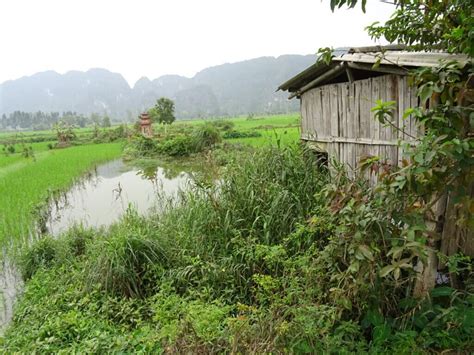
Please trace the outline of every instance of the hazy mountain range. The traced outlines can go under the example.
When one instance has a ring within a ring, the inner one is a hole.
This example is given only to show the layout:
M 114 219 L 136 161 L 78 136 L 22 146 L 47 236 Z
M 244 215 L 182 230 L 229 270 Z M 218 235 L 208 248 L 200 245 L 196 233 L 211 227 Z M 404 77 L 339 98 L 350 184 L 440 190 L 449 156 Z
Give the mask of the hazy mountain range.
M 15 111 L 37 112 L 35 111 L 52 112 L 73 111 L 87 115 L 92 113 L 107 114 L 114 119 L 132 119 L 140 112 L 153 106 L 157 99 L 163 96 L 173 99 L 176 105 L 176 115 L 180 118 L 227 116 L 255 113 L 282 113 L 298 110 L 298 100 L 288 101 L 286 93 L 274 92 L 279 85 L 300 71 L 314 63 L 316 59 L 315 55 L 284 55 L 277 58 L 265 57 L 207 68 L 201 71 L 191 78 L 175 75 L 165 75 L 153 80 L 142 76 L 131 88 L 121 74 L 111 72 L 105 69 L 92 69 L 86 72 L 72 71 L 62 75 L 52 71 L 38 73 L 31 76 L 5 82 L 0 85 L 0 114 L 8 114 Z

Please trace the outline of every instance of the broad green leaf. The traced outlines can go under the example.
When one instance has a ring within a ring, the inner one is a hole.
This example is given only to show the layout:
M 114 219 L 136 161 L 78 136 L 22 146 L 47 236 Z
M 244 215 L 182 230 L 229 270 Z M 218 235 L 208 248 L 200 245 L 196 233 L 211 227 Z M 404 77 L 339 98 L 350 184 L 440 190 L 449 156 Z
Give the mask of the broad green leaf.
M 373 262 L 374 258 L 373 254 L 368 246 L 364 245 L 360 245 L 358 248 L 358 249 L 362 254 L 365 258 Z
M 453 288 L 445 286 L 441 287 L 434 288 L 431 292 L 431 296 L 435 298 L 438 297 L 442 297 L 449 296 L 455 291 Z
M 395 269 L 395 266 L 393 265 L 388 265 L 381 269 L 379 273 L 380 277 L 385 277 Z
M 426 102 L 431 96 L 433 92 L 432 84 L 431 83 L 427 83 L 423 85 L 422 85 L 419 90 L 419 94 L 421 102 L 421 103 L 423 106 Z

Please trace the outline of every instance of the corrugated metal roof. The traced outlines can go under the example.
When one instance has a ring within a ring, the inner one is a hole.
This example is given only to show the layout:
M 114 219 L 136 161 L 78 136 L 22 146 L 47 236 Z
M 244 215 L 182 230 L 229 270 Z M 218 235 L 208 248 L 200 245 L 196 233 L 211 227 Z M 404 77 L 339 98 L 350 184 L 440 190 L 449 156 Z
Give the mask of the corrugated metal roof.
M 408 69 L 425 66 L 432 67 L 439 65 L 441 60 L 451 60 L 466 64 L 470 60 L 468 56 L 457 54 L 455 55 L 443 52 L 414 52 L 406 51 L 406 47 L 399 45 L 390 45 L 386 46 L 378 46 L 351 48 L 343 54 L 334 57 L 332 62 L 329 66 L 323 63 L 316 63 L 279 86 L 278 90 L 296 92 L 310 83 L 334 67 L 342 62 L 349 63 L 359 63 L 366 66 L 371 70 L 385 72 L 391 68 L 397 68 L 402 67 Z M 368 66 L 380 61 L 380 65 L 379 69 Z M 327 79 L 326 82 L 318 83 L 318 86 L 328 83 Z

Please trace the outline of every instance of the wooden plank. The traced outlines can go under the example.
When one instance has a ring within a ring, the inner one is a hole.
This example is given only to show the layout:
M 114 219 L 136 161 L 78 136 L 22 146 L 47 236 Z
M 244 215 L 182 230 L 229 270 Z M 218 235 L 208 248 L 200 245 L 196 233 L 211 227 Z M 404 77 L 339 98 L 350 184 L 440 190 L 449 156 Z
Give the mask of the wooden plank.
M 300 109 L 302 118 L 301 125 L 301 136 L 309 134 L 308 129 L 308 120 L 309 118 L 307 110 L 308 100 L 308 95 L 305 95 L 301 97 L 301 99 L 300 103 L 301 107 Z
M 398 83 L 397 76 L 392 75 L 387 78 L 388 84 L 388 95 L 387 100 L 392 101 L 398 102 Z M 393 112 L 392 122 L 395 127 L 389 127 L 388 131 L 389 135 L 386 138 L 393 141 L 397 141 L 398 137 L 398 121 L 399 113 L 398 106 L 399 105 L 395 104 L 395 108 Z
M 407 85 L 408 89 L 408 93 L 410 100 L 410 108 L 419 106 L 418 105 L 418 99 L 416 95 L 416 88 L 410 85 Z M 415 119 L 411 116 L 409 120 L 410 124 L 410 127 L 409 134 L 414 137 L 417 136 L 417 128 Z M 414 138 L 408 137 L 409 140 L 412 140 Z
M 352 90 L 351 94 L 353 99 L 352 108 L 352 115 L 354 119 L 354 129 L 353 131 L 356 136 L 357 137 L 361 137 L 360 124 L 360 96 L 361 92 L 360 91 L 360 87 L 354 83 L 352 86 Z
M 339 119 L 338 125 L 339 131 L 337 134 L 338 137 L 345 137 L 346 131 L 347 130 L 345 122 L 346 122 L 347 112 L 347 93 L 346 91 L 347 85 L 338 85 L 337 88 L 337 96 L 339 111 L 339 115 L 338 119 Z
M 371 130 L 370 138 L 375 139 L 385 140 L 385 137 L 382 125 L 375 118 L 375 112 L 371 112 L 370 116 L 370 120 Z M 372 97 L 371 95 L 372 100 L 371 104 L 372 108 L 376 104 L 376 100 L 382 99 L 381 94 L 383 90 L 383 77 L 378 77 L 373 79 L 371 87 Z
M 407 75 L 408 71 L 407 70 L 398 68 L 393 66 L 385 65 L 380 65 L 378 68 L 374 69 L 372 64 L 350 63 L 348 63 L 349 68 L 351 68 L 361 70 L 372 71 L 391 74 L 402 75 Z
M 363 138 L 359 138 L 337 137 L 314 137 L 307 135 L 302 134 L 302 139 L 304 139 L 322 142 L 329 143 L 337 142 L 338 143 L 350 143 L 354 144 L 373 145 L 379 145 L 396 146 L 399 144 L 395 141 L 385 141 L 373 139 Z M 412 142 L 413 145 L 416 145 L 416 142 Z
M 342 72 L 345 70 L 344 63 L 339 63 L 341 64 L 338 64 L 334 67 L 310 82 L 304 86 L 296 92 L 289 96 L 289 100 L 296 96 L 299 96 L 320 84 L 324 83 L 326 81 L 336 77 Z
M 307 127 L 306 126 L 308 134 L 315 136 L 315 133 L 313 128 L 314 126 L 314 121 L 316 120 L 315 113 L 313 110 L 313 95 L 314 93 L 309 92 L 307 96 L 307 100 L 308 100 L 306 108 L 308 116 Z
M 380 99 L 385 102 L 392 100 L 391 99 L 391 83 L 390 76 L 384 76 L 379 78 L 381 79 L 380 83 L 381 89 L 380 95 Z M 381 139 L 388 140 L 392 140 L 391 136 L 392 128 L 390 125 L 386 124 L 381 124 L 380 127 L 381 133 L 380 135 Z M 391 119 L 389 116 L 387 119 Z
M 359 125 L 360 133 L 360 137 L 366 138 L 370 138 L 370 108 L 371 96 L 370 83 L 370 79 L 366 80 L 360 80 L 360 88 L 361 92 L 360 99 L 360 127 Z
M 316 118 L 314 122 L 314 128 L 313 128 L 317 134 L 317 137 L 323 136 L 322 133 L 322 127 L 323 121 L 321 103 L 320 93 L 321 89 L 314 89 L 313 106 L 314 114 Z
M 322 131 L 324 137 L 329 137 L 331 136 L 330 131 L 331 119 L 331 115 L 329 103 L 329 98 L 328 87 L 326 86 L 323 91 L 322 89 L 321 92 L 321 102 L 323 123 L 323 127 Z
M 405 128 L 405 121 L 403 118 L 404 113 L 406 109 L 406 103 L 405 92 L 407 83 L 407 79 L 404 77 L 398 77 L 398 112 L 399 110 L 398 124 L 399 130 L 398 135 L 398 139 L 404 140 L 404 134 L 403 132 Z M 401 166 L 403 158 L 403 149 L 400 147 L 397 151 L 397 162 L 398 166 Z
M 318 112 L 315 106 L 315 101 L 316 91 L 312 90 L 305 94 L 306 95 L 307 93 L 308 98 L 310 101 L 308 105 L 308 112 L 310 113 L 311 119 L 308 123 L 308 131 L 312 136 L 316 138 L 318 133 L 317 130 L 316 126 L 319 119 Z
M 355 81 L 352 71 L 349 67 L 349 66 L 346 65 L 345 67 L 346 73 L 349 83 L 353 83 Z
M 331 115 L 331 122 L 330 133 L 332 137 L 338 137 L 339 127 L 339 117 L 340 115 L 338 103 L 338 88 L 340 85 L 335 84 L 337 85 L 331 85 L 329 89 L 330 94 L 329 96 Z

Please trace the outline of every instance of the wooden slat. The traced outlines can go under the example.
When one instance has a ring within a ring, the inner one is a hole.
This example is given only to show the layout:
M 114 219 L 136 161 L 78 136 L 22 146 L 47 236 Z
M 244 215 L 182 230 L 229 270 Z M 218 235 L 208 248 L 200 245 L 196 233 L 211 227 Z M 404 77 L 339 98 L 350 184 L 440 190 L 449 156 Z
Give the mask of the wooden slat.
M 331 136 L 336 137 L 338 136 L 339 128 L 339 118 L 338 93 L 338 86 L 340 85 L 331 85 L 329 88 L 329 101 L 330 111 L 331 123 L 330 132 Z
M 385 140 L 385 137 L 382 125 L 375 118 L 375 113 L 371 111 L 370 116 L 370 122 L 371 132 L 370 138 L 375 139 Z M 371 108 L 376 105 L 376 100 L 382 99 L 381 95 L 383 90 L 383 85 L 381 83 L 383 77 L 379 77 L 372 80 L 371 91 L 372 95 L 371 96 Z M 381 86 L 382 86 L 382 90 L 381 91 Z
M 360 137 L 366 138 L 370 138 L 370 120 L 371 98 L 371 86 L 370 79 L 366 80 L 361 80 L 361 90 L 360 105 L 361 109 L 360 114 Z
M 333 142 L 342 143 L 360 144 L 367 145 L 376 145 L 397 146 L 399 143 L 392 141 L 386 141 L 378 140 L 367 138 L 359 138 L 337 137 L 313 137 L 309 135 L 302 135 L 302 139 L 316 141 L 316 142 L 333 143 Z M 412 142 L 412 144 L 416 144 L 416 142 Z
M 312 129 L 314 119 L 314 113 L 311 108 L 312 108 L 313 102 L 312 104 L 313 100 L 311 93 L 309 93 L 306 97 L 307 103 L 306 101 L 305 109 L 307 113 L 308 118 L 306 122 L 306 127 L 307 133 L 313 135 L 314 133 Z
M 308 104 L 308 95 L 305 95 L 301 97 L 300 105 L 301 109 L 301 118 L 302 116 L 301 125 L 301 135 L 308 135 L 308 130 L 307 125 L 308 127 L 308 121 L 310 118 L 310 116 L 307 111 L 306 107 Z
M 319 89 L 314 92 L 316 93 L 314 101 L 315 109 L 317 113 L 318 121 L 317 119 L 317 124 L 315 128 L 318 134 L 318 136 L 325 137 L 324 128 L 325 121 L 324 112 L 322 105 L 322 89 Z
M 352 110 L 352 115 L 354 119 L 354 126 L 355 128 L 353 133 L 358 137 L 361 137 L 360 118 L 360 99 L 361 91 L 360 86 L 355 83 L 352 85 L 352 89 L 351 94 L 353 99 Z

